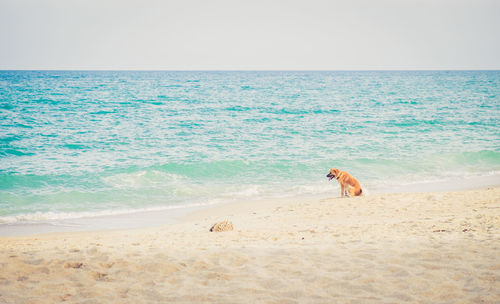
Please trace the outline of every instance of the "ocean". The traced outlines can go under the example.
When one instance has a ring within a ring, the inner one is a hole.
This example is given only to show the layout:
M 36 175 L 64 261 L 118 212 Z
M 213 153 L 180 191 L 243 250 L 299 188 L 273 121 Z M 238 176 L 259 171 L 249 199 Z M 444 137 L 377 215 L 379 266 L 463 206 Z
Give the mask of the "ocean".
M 0 71 L 0 225 L 46 222 L 76 218 L 202 206 L 238 201 L 316 195 L 339 196 L 339 188 L 336 182 L 328 182 L 326 175 L 332 166 L 348 171 L 358 179 L 366 193 L 381 191 L 397 191 L 409 185 L 444 184 L 465 186 L 478 178 L 500 185 L 500 71 L 151 71 Z

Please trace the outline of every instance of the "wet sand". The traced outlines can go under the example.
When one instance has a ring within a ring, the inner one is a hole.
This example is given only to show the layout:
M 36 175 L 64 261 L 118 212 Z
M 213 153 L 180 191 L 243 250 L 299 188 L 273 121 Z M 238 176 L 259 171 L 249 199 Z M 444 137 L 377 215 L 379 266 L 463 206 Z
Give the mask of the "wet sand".
M 178 223 L 156 228 L 95 232 L 76 232 L 0 238 L 0 303 L 52 303 L 66 301 L 70 303 L 152 303 L 156 302 L 211 303 L 399 303 L 403 302 L 458 303 L 500 303 L 500 187 L 491 187 L 486 189 L 446 192 L 371 194 L 361 197 L 316 199 L 301 198 L 238 203 L 197 211 L 185 217 Z M 234 224 L 234 231 L 213 233 L 208 231 L 214 222 L 229 220 Z

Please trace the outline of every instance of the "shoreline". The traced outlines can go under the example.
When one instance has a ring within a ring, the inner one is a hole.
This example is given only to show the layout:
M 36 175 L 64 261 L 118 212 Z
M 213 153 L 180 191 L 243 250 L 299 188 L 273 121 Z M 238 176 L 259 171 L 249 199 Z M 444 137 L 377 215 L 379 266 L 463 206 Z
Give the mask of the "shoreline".
M 248 199 L 210 204 L 201 203 L 192 205 L 167 207 L 150 210 L 139 210 L 107 215 L 87 216 L 65 219 L 10 223 L 6 224 L 0 224 L 0 237 L 23 236 L 58 233 L 124 230 L 158 227 L 174 224 L 191 213 L 233 204 L 240 205 L 258 204 L 265 202 L 280 201 L 284 203 L 299 200 L 319 200 L 338 196 L 339 186 L 328 184 L 332 190 L 327 193 L 321 193 L 316 195 L 306 194 L 282 197 L 271 197 L 255 199 Z M 430 181 L 410 183 L 396 187 L 379 187 L 375 189 L 364 189 L 365 195 L 378 194 L 417 193 L 474 190 L 489 187 L 500 187 L 500 174 L 493 174 L 466 179 L 462 178 L 458 179 L 430 182 Z
M 494 303 L 500 300 L 500 265 L 498 258 L 500 239 L 500 186 L 479 189 L 449 192 L 381 193 L 352 198 L 333 197 L 314 200 L 304 199 L 262 201 L 258 204 L 239 203 L 223 205 L 196 211 L 183 216 L 175 223 L 166 226 L 108 231 L 64 232 L 49 234 L 0 238 L 0 302 L 15 303 L 92 302 L 129 302 L 140 303 L 163 302 L 208 302 L 231 303 L 264 302 L 270 303 L 381 302 L 443 302 Z M 229 219 L 234 225 L 234 230 L 220 233 L 208 232 L 212 224 Z

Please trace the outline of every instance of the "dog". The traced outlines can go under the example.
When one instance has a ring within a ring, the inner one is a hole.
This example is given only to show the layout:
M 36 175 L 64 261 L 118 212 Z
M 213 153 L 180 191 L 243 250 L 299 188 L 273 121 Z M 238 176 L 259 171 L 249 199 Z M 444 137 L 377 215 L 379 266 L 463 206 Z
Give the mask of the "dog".
M 360 185 L 358 181 L 351 175 L 345 171 L 340 170 L 333 167 L 326 176 L 331 180 L 334 178 L 338 181 L 341 187 L 341 196 L 359 196 L 363 193 Z

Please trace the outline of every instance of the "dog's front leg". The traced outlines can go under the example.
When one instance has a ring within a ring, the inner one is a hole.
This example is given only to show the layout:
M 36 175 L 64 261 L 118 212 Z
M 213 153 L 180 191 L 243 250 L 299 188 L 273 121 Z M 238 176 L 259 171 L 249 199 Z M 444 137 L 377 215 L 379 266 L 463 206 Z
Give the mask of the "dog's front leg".
M 343 184 L 339 185 L 341 186 L 341 196 L 342 198 L 345 194 L 344 184 L 343 186 Z

